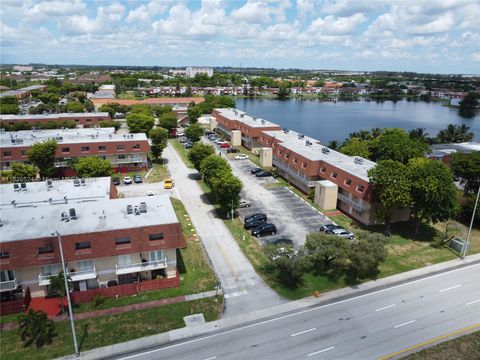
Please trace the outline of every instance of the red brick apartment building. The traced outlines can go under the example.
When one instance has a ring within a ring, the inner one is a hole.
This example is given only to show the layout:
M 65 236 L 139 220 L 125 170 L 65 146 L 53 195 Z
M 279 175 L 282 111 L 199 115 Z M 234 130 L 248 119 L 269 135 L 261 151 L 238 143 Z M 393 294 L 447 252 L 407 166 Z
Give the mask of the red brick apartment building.
M 82 129 L 40 130 L 31 130 L 11 132 L 0 132 L 0 159 L 1 169 L 7 170 L 12 162 L 27 162 L 27 152 L 33 144 L 50 139 L 54 139 L 58 142 L 56 155 L 55 166 L 62 175 L 69 176 L 74 175 L 69 168 L 69 161 L 76 158 L 87 156 L 98 156 L 111 162 L 114 169 L 119 172 L 146 170 L 148 164 L 147 155 L 150 151 L 150 147 L 146 134 L 116 134 L 114 128 L 87 128 Z
M 73 299 L 89 300 L 97 293 L 104 294 L 110 287 L 110 296 L 123 295 L 122 286 L 127 287 L 144 282 L 168 281 L 178 285 L 176 262 L 176 249 L 184 247 L 185 243 L 178 221 L 168 196 L 162 196 L 116 199 L 116 191 L 109 177 L 80 180 L 72 180 L 0 185 L 1 200 L 0 209 L 1 224 L 0 291 L 3 305 L 10 301 L 23 297 L 27 287 L 32 297 L 43 297 L 47 295 L 51 277 L 59 274 L 62 270 L 57 231 L 60 235 L 67 271 L 73 283 Z
M 44 124 L 52 122 L 58 123 L 73 122 L 79 127 L 80 126 L 86 128 L 93 127 L 102 121 L 110 121 L 111 119 L 108 112 L 96 112 L 92 113 L 70 113 L 48 114 L 24 115 L 0 115 L 0 125 L 14 125 L 17 123 L 27 123 L 30 125 L 35 126 L 38 124 Z
M 258 141 L 263 131 L 274 130 L 281 130 L 281 127 L 275 124 L 265 120 L 247 115 L 246 113 L 236 109 L 228 108 L 224 109 L 214 109 L 212 115 L 215 119 L 217 123 L 216 128 L 230 136 L 232 130 L 237 130 L 241 131 L 241 135 L 242 145 L 249 149 L 262 146 Z

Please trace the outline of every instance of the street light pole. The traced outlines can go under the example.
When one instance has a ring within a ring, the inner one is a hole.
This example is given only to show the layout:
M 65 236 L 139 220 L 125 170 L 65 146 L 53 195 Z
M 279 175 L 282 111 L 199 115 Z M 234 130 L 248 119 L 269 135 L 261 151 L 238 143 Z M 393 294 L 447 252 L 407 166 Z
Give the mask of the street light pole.
M 469 228 L 465 245 L 462 253 L 462 257 L 460 258 L 464 259 L 466 255 L 469 245 L 471 233 L 475 216 L 476 210 L 478 204 L 480 193 L 480 185 L 479 188 L 477 192 L 477 195 L 474 207 L 470 224 Z
M 63 274 L 65 285 L 67 301 L 72 333 L 76 357 L 79 358 L 80 355 L 77 341 L 74 321 L 72 307 L 71 303 L 69 287 L 68 286 L 67 275 L 64 258 L 61 237 L 58 231 L 55 230 L 56 235 L 57 235 L 60 252 L 62 265 Z

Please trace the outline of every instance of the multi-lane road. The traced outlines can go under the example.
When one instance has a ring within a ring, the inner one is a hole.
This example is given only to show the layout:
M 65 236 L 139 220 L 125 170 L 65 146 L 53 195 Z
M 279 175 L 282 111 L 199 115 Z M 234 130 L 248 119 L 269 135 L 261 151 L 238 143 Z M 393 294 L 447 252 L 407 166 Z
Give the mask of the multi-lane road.
M 271 359 L 376 359 L 445 334 L 480 323 L 480 263 L 469 266 L 343 300 L 298 311 L 220 331 L 203 336 L 137 353 L 125 354 L 117 359 L 167 359 L 172 360 Z

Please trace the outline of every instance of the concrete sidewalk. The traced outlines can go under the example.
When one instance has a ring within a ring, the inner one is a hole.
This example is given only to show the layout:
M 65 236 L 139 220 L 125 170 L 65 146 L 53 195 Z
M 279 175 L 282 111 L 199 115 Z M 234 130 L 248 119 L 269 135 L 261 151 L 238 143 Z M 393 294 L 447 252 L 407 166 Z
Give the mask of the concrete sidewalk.
M 470 255 L 464 260 L 458 259 L 421 268 L 374 281 L 370 281 L 360 285 L 336 290 L 322 294 L 318 297 L 309 297 L 260 310 L 236 316 L 225 318 L 194 327 L 183 328 L 156 335 L 142 338 L 91 350 L 81 353 L 81 359 L 94 359 L 118 356 L 148 348 L 160 346 L 175 341 L 179 341 L 225 329 L 237 327 L 275 317 L 321 305 L 342 301 L 378 291 L 402 285 L 402 284 L 416 281 L 467 266 L 480 264 L 480 254 Z M 63 359 L 74 359 L 74 356 L 68 356 Z

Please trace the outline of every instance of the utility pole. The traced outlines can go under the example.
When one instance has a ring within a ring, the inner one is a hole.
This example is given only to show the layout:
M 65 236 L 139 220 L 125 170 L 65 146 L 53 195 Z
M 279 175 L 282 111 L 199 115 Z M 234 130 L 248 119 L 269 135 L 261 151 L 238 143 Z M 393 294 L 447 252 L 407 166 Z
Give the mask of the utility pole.
M 57 235 L 60 252 L 64 279 L 68 306 L 69 314 L 74 345 L 76 358 L 80 357 L 76 335 L 75 327 L 72 308 L 69 288 L 68 286 L 67 275 L 64 258 L 62 245 L 60 233 L 55 229 L 55 234 Z
M 462 254 L 461 258 L 464 259 L 466 255 L 469 245 L 471 233 L 475 216 L 476 210 L 478 204 L 480 193 L 480 185 L 479 188 L 477 192 L 477 195 L 474 207 L 470 224 L 468 232 L 466 241 Z

